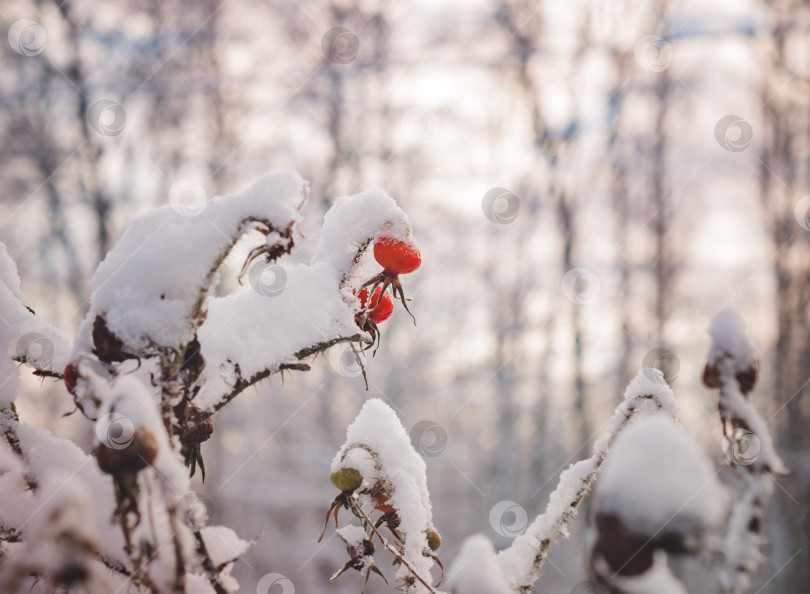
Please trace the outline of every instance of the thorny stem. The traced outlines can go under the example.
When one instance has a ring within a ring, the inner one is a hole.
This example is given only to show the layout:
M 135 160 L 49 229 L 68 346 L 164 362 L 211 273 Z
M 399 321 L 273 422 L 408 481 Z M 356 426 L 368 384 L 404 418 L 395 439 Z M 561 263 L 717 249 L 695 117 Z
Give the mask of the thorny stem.
M 361 516 L 365 523 L 379 539 L 385 548 L 394 555 L 399 562 L 400 562 L 410 571 L 411 575 L 426 587 L 431 594 L 438 594 L 437 590 L 424 579 L 415 570 L 396 548 L 389 544 L 387 540 L 374 525 L 374 524 L 357 503 L 356 497 L 351 498 L 352 511 Z
M 230 392 L 222 395 L 211 409 L 202 411 L 198 413 L 188 421 L 191 426 L 195 426 L 212 416 L 247 388 L 272 375 L 284 369 L 295 369 L 292 367 L 282 364 L 275 368 L 268 368 L 258 372 L 247 379 L 239 378 Z M 329 348 L 341 342 L 359 342 L 363 340 L 361 334 L 356 334 L 349 337 L 339 337 L 325 341 L 297 351 L 294 355 L 297 360 L 302 360 L 312 355 L 323 352 Z
M 27 467 L 27 461 L 23 452 L 19 437 L 16 431 L 16 425 L 20 422 L 13 402 L 6 406 L 0 407 L 0 431 L 3 435 L 14 453 L 23 463 Z M 24 479 L 28 488 L 32 491 L 36 491 L 39 485 L 35 477 L 27 470 L 24 475 Z
M 204 568 L 210 584 L 217 594 L 227 594 L 226 589 L 219 583 L 219 573 L 210 556 L 200 531 L 195 529 L 194 535 L 196 546 L 196 550 Z

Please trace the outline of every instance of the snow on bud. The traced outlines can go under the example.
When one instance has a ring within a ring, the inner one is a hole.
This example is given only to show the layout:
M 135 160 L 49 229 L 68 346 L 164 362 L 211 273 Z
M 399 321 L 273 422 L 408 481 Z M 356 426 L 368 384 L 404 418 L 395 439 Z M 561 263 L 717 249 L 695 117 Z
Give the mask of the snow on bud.
M 652 567 L 654 551 L 687 552 L 700 544 L 704 536 L 718 527 L 726 519 L 728 499 L 724 488 L 717 479 L 718 473 L 694 440 L 686 431 L 666 414 L 657 413 L 628 427 L 617 439 L 600 475 L 594 507 L 597 538 L 594 548 L 596 557 L 605 560 L 613 571 L 626 575 L 639 575 Z

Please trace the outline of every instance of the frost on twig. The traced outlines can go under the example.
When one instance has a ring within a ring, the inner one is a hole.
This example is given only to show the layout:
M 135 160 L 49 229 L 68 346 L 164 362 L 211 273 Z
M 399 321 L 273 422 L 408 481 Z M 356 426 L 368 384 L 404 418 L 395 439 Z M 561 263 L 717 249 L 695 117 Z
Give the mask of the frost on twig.
M 545 512 L 537 517 L 523 534 L 515 539 L 511 546 L 498 554 L 498 561 L 513 590 L 519 592 L 530 592 L 535 582 L 539 579 L 541 569 L 559 535 L 568 536 L 567 525 L 577 516 L 577 508 L 592 487 L 613 443 L 621 432 L 638 416 L 645 416 L 651 412 L 662 410 L 673 417 L 677 416 L 678 406 L 673 394 L 658 370 L 644 367 L 630 383 L 625 393 L 623 402 L 617 407 L 608 423 L 605 436 L 595 443 L 592 457 L 573 464 L 560 475 L 557 487 L 550 497 Z
M 760 532 L 764 515 L 773 490 L 771 473 L 786 473 L 787 469 L 776 451 L 765 421 L 752 405 L 749 395 L 756 381 L 758 369 L 757 350 L 746 333 L 744 322 L 736 311 L 724 308 L 714 317 L 709 331 L 712 341 L 702 381 L 709 387 L 719 389 L 718 408 L 724 431 L 723 448 L 730 467 L 744 483 L 734 505 L 722 549 L 725 557 L 721 578 L 724 593 L 741 594 L 750 588 L 750 576 L 756 572 L 764 558 L 761 552 L 765 540 Z
M 392 554 L 395 565 L 399 565 L 396 578 L 404 592 L 413 594 L 436 593 L 430 571 L 435 563 L 442 565 L 434 553 L 442 541 L 432 522 L 432 512 L 426 481 L 426 464 L 413 448 L 405 430 L 394 412 L 380 400 L 374 399 L 366 402 L 358 416 L 348 429 L 346 442 L 333 460 L 331 480 L 341 491 L 327 513 L 326 523 L 333 517 L 336 529 L 340 508 L 348 509 L 359 521 L 359 526 L 340 529 L 339 534 L 349 547 L 350 559 L 336 577 L 350 568 L 363 572 L 367 581 L 371 571 L 380 572 L 373 561 L 374 539 Z
M 691 436 L 667 414 L 658 413 L 635 423 L 619 436 L 600 474 L 593 507 L 596 536 L 591 553 L 592 569 L 599 580 L 610 585 L 614 592 L 686 592 L 667 567 L 667 556 L 671 554 L 694 554 L 704 549 L 727 516 L 727 493 L 717 479 L 718 472 Z

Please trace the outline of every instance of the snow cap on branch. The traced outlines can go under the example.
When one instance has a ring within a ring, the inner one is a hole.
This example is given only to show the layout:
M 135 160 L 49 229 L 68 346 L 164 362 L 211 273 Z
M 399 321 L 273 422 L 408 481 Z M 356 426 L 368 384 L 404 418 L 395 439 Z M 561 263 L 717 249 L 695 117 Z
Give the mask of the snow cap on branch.
M 206 365 L 201 377 L 202 388 L 194 402 L 203 409 L 209 409 L 216 405 L 220 397 L 232 390 L 237 377 L 234 363 L 238 363 L 241 376 L 245 381 L 264 370 L 276 371 L 282 363 L 298 361 L 293 354 L 303 349 L 339 336 L 348 337 L 360 332 L 354 320 L 354 310 L 345 303 L 339 293 L 336 274 L 327 263 L 291 267 L 273 266 L 273 272 L 279 279 L 283 274 L 283 282 L 273 294 L 263 294 L 259 291 L 249 290 L 237 295 L 209 299 L 208 317 L 199 330 L 199 336 Z
M 729 308 L 724 308 L 717 313 L 712 320 L 709 331 L 712 341 L 708 361 L 710 365 L 715 365 L 719 359 L 725 356 L 730 356 L 733 361 L 735 371 L 741 371 L 752 365 L 756 365 L 758 349 L 748 336 L 744 321 L 736 310 Z
M 425 463 L 412 446 L 408 434 L 392 409 L 379 399 L 371 399 L 366 402 L 355 420 L 347 429 L 347 440 L 332 462 L 332 473 L 345 468 L 353 468 L 359 471 L 364 480 L 364 487 L 380 482 L 387 490 L 387 503 L 395 509 L 400 521 L 398 529 L 405 537 L 403 557 L 421 576 L 429 576 L 433 561 L 422 553 L 428 549 L 426 530 L 433 529 L 431 505 L 427 485 Z M 404 565 L 398 570 L 398 577 L 405 577 L 409 572 Z
M 283 232 L 299 220 L 301 208 L 307 197 L 308 185 L 294 170 L 269 172 L 244 191 L 214 198 L 192 212 L 170 204 L 136 217 L 98 268 L 91 279 L 92 295 L 91 308 L 80 329 L 75 348 L 76 353 L 91 350 L 93 326 L 98 315 L 104 319 L 109 330 L 131 352 L 135 353 L 154 345 L 170 347 L 187 344 L 192 340 L 195 326 L 190 317 L 207 291 L 216 268 L 242 234 L 257 225 Z
M 652 535 L 660 531 L 667 532 L 698 534 L 716 527 L 726 518 L 728 500 L 725 490 L 717 479 L 717 472 L 707 457 L 690 435 L 667 415 L 656 414 L 627 428 L 617 439 L 603 467 L 597 489 L 595 508 L 599 513 L 616 515 L 627 528 L 639 534 Z
M 325 217 L 317 250 L 313 262 L 329 262 L 341 277 L 350 276 L 356 263 L 355 258 L 359 249 L 365 242 L 384 236 L 389 237 L 415 245 L 407 215 L 388 194 L 381 190 L 371 190 L 353 196 L 337 198 Z
M 478 534 L 465 539 L 457 556 L 449 567 L 447 585 L 452 594 L 510 594 L 512 591 L 507 581 L 503 575 L 491 541 L 482 534 Z

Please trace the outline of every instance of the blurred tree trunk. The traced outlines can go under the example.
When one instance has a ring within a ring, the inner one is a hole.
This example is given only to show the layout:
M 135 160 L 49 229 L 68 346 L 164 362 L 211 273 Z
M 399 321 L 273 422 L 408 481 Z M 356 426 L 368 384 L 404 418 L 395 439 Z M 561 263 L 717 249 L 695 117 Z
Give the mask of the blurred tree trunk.
M 620 401 L 625 388 L 633 374 L 632 366 L 633 342 L 631 327 L 631 296 L 630 285 L 631 271 L 627 246 L 629 235 L 631 214 L 628 177 L 627 139 L 622 135 L 622 128 L 626 81 L 629 73 L 631 55 L 619 48 L 614 48 L 611 52 L 616 70 L 615 83 L 609 94 L 610 134 L 608 141 L 608 152 L 611 157 L 611 182 L 612 204 L 616 220 L 615 235 L 616 248 L 615 255 L 618 271 L 618 283 L 616 301 L 619 310 L 620 342 L 621 346 L 617 364 L 616 397 Z
M 672 312 L 672 304 L 675 285 L 675 266 L 670 237 L 671 229 L 672 205 L 667 181 L 668 169 L 667 157 L 668 133 L 667 121 L 669 114 L 671 83 L 669 68 L 665 68 L 657 74 L 654 91 L 655 111 L 650 185 L 651 219 L 654 245 L 653 252 L 653 269 L 654 291 L 653 309 L 655 322 L 654 342 L 656 347 L 667 348 L 666 326 Z M 658 29 L 661 35 L 665 34 L 668 4 L 667 0 L 661 0 L 657 3 Z
M 762 138 L 759 158 L 760 191 L 763 209 L 767 216 L 775 255 L 773 259 L 777 291 L 777 337 L 774 356 L 774 376 L 775 404 L 784 430 L 775 432 L 778 445 L 793 473 L 787 477 L 775 478 L 787 493 L 775 499 L 777 513 L 774 518 L 780 531 L 788 536 L 788 550 L 774 550 L 770 565 L 777 591 L 792 592 L 804 591 L 810 580 L 810 549 L 801 528 L 807 513 L 806 502 L 810 501 L 810 481 L 806 461 L 810 445 L 810 434 L 807 430 L 810 389 L 810 314 L 808 298 L 810 294 L 810 252 L 809 231 L 802 228 L 797 218 L 809 213 L 794 213 L 796 203 L 810 188 L 806 166 L 810 120 L 806 102 L 796 97 L 806 97 L 808 78 L 806 66 L 790 48 L 803 41 L 806 47 L 806 33 L 792 29 L 799 13 L 809 14 L 801 3 L 791 2 L 772 6 L 776 24 L 774 33 L 766 48 L 767 55 L 760 93 L 762 108 Z M 776 571 L 798 551 L 802 551 L 781 571 Z

